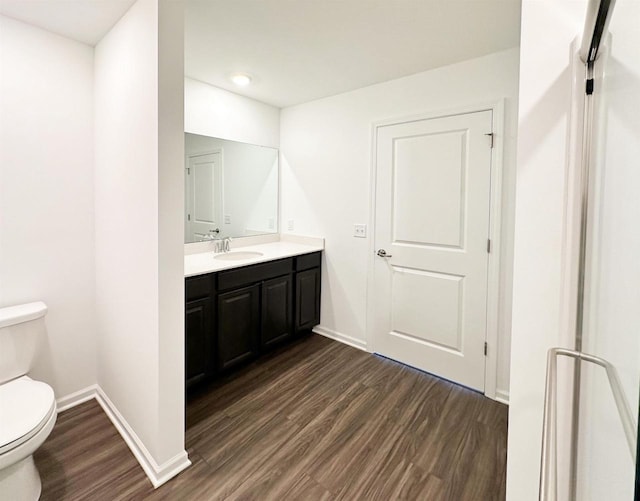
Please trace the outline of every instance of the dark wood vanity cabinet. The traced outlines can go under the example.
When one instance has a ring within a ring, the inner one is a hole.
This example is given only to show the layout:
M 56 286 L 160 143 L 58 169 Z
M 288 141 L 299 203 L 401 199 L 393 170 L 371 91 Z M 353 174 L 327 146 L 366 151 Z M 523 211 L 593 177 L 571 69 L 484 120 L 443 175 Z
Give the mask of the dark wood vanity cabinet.
M 303 332 L 311 329 L 320 323 L 321 264 L 321 253 L 313 253 L 298 257 L 295 264 L 296 268 L 295 301 L 295 328 L 296 332 Z
M 286 275 L 262 282 L 262 291 L 261 332 L 260 338 L 261 348 L 265 348 L 283 341 L 293 336 L 293 290 L 292 275 Z
M 185 285 L 186 305 L 185 324 L 186 388 L 213 378 L 218 374 L 257 357 L 271 348 L 313 328 L 320 323 L 320 302 L 321 252 L 313 253 L 187 278 Z
M 212 368 L 210 365 L 212 360 L 209 355 L 212 351 L 212 347 L 211 343 L 213 339 L 211 300 L 207 299 L 186 302 L 185 321 L 185 354 L 187 362 L 186 367 L 186 383 L 187 387 L 191 386 L 206 379 L 212 372 Z
M 215 310 L 212 301 L 212 296 L 215 292 L 215 283 L 211 276 L 206 275 L 191 278 L 187 280 L 185 290 L 186 305 L 185 310 L 185 355 L 186 361 L 185 374 L 186 386 L 190 387 L 215 375 L 215 355 L 216 357 L 214 314 Z
M 320 270 L 316 268 L 315 268 L 296 273 L 296 302 L 295 325 L 297 332 L 309 330 L 319 323 L 320 319 Z
M 254 357 L 258 350 L 258 331 L 260 324 L 260 285 L 254 285 L 218 295 L 218 319 L 217 326 L 218 366 L 219 370 L 225 370 Z

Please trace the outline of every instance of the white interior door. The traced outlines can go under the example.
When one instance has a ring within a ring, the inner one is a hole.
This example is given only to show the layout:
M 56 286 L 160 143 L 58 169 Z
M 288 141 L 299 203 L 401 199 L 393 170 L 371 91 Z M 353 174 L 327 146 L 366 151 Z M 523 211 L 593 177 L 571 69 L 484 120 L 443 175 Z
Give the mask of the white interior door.
M 211 153 L 189 156 L 187 174 L 188 196 L 188 222 L 190 234 L 192 241 L 200 241 L 213 234 L 218 234 L 221 227 L 222 201 L 222 154 L 219 150 Z
M 387 257 L 376 256 L 374 267 L 374 321 L 373 330 L 374 352 L 478 390 L 484 391 L 485 356 L 484 351 L 486 327 L 489 217 L 490 207 L 491 141 L 492 110 L 470 113 L 382 126 L 377 129 L 376 172 L 375 250 Z

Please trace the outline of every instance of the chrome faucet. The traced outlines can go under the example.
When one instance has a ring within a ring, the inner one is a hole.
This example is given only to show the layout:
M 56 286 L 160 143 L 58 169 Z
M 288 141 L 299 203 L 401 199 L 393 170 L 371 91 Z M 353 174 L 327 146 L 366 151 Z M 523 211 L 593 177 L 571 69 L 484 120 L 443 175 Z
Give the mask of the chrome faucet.
M 213 230 L 209 230 L 209 234 L 202 235 L 202 241 L 214 241 L 214 253 L 226 252 L 230 252 L 230 244 L 232 240 L 231 237 L 227 237 L 223 238 L 220 235 L 220 230 L 221 229 L 217 228 Z
M 215 244 L 214 249 L 214 253 L 219 253 L 223 252 L 225 253 L 230 251 L 230 244 L 232 240 L 231 237 L 224 237 L 226 238 L 218 239 L 214 239 Z

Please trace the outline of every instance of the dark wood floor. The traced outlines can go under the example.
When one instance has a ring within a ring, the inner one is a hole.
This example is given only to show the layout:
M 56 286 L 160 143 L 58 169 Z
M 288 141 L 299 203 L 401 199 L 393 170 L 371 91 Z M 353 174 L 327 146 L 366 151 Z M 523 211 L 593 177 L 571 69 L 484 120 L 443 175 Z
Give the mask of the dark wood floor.
M 287 347 L 194 395 L 188 400 L 186 443 L 193 465 L 171 481 L 155 491 L 130 452 L 95 400 L 62 413 L 49 439 L 34 456 L 43 481 L 43 500 L 127 500 L 131 499 L 196 500 L 234 499 L 239 500 L 504 500 L 507 424 L 507 407 L 471 391 L 394 362 L 355 349 L 314 334 Z

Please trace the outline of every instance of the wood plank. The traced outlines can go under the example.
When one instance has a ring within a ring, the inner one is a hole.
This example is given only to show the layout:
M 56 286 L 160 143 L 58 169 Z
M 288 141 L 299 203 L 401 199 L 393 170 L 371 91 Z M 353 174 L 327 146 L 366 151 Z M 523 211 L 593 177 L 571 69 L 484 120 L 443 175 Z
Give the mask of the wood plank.
M 307 475 L 303 475 L 291 481 L 289 488 L 283 491 L 281 499 L 298 500 L 331 501 L 335 498 L 325 489 Z
M 258 492 L 266 499 L 280 499 L 287 490 L 291 477 L 297 477 L 312 470 L 308 463 L 312 458 L 322 454 L 331 455 L 336 443 L 341 443 L 353 430 L 354 423 L 358 422 L 359 416 L 370 410 L 374 400 L 373 392 L 359 383 L 354 383 L 344 395 L 322 413 L 311 423 L 297 434 L 292 440 L 282 446 L 268 462 L 249 476 L 246 483 L 234 494 L 242 498 L 250 497 L 251 492 Z

